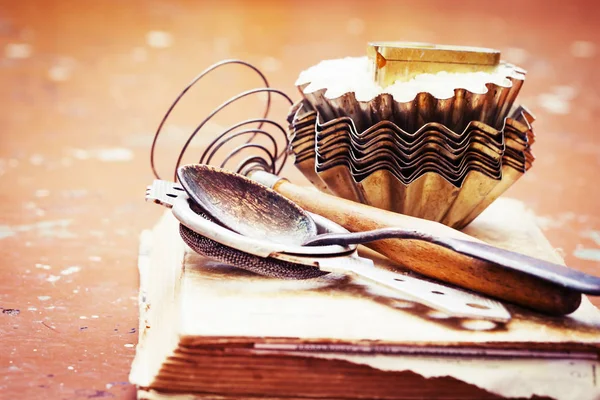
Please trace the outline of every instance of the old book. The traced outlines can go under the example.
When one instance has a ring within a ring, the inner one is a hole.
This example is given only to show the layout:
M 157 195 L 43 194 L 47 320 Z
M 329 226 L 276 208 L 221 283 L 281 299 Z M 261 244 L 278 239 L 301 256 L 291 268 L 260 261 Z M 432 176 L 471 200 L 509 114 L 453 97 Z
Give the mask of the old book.
M 534 395 L 551 398 L 584 400 L 600 398 L 598 358 L 600 351 L 600 313 L 585 297 L 578 311 L 566 317 L 551 318 L 509 305 L 513 318 L 507 325 L 495 325 L 490 322 L 448 318 L 376 285 L 333 274 L 305 281 L 286 281 L 261 277 L 199 256 L 185 246 L 178 234 L 178 223 L 168 211 L 152 231 L 144 232 L 140 254 L 140 336 L 130 378 L 139 388 L 138 397 L 145 399 L 413 399 L 417 398 L 474 399 L 506 397 L 529 398 Z M 520 202 L 501 198 L 468 227 L 468 233 L 495 245 L 557 262 L 562 262 Z M 365 253 L 381 268 L 398 268 L 373 253 Z

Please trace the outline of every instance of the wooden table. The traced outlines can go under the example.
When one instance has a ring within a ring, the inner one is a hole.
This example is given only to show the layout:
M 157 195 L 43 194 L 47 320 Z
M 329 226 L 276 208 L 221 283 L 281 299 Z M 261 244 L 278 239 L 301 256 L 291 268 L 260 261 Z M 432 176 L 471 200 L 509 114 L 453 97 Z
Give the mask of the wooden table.
M 242 58 L 259 66 L 269 77 L 271 84 L 297 97 L 293 84 L 299 71 L 321 59 L 362 54 L 369 39 L 416 40 L 501 48 L 504 57 L 530 71 L 520 99 L 536 113 L 536 165 L 507 195 L 523 200 L 538 214 L 550 240 L 563 251 L 568 263 L 589 272 L 600 273 L 600 221 L 599 202 L 600 142 L 596 128 L 600 122 L 600 80 L 596 79 L 600 47 L 600 5 L 582 0 L 552 5 L 545 1 L 465 2 L 424 1 L 416 2 L 273 2 L 107 1 L 96 2 L 44 1 L 35 2 L 0 1 L 0 82 L 3 110 L 0 114 L 0 262 L 0 377 L 0 397 L 73 399 L 102 397 L 133 398 L 135 390 L 126 381 L 137 338 L 137 249 L 140 230 L 151 227 L 162 210 L 143 202 L 144 187 L 152 180 L 147 154 L 153 131 L 176 94 L 196 74 L 214 61 L 231 57 Z M 244 71 L 232 75 L 234 68 L 202 83 L 204 89 L 193 92 L 176 113 L 160 145 L 159 168 L 169 177 L 176 152 L 200 117 L 235 92 L 259 85 L 255 77 Z M 288 166 L 286 175 L 302 183 L 300 175 Z M 284 118 L 286 107 L 279 103 L 274 114 Z M 250 102 L 240 108 L 250 112 L 256 106 Z

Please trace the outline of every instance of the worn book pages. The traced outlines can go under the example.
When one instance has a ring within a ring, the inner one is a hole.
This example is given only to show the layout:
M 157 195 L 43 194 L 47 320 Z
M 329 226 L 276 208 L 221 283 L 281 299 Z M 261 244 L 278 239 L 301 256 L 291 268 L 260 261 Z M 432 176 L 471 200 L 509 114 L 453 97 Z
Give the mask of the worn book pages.
M 167 392 L 194 393 L 197 398 L 251 398 L 260 395 L 276 399 L 300 394 L 304 398 L 374 398 L 397 399 L 424 396 L 434 398 L 493 398 L 494 394 L 512 397 L 548 396 L 559 399 L 600 399 L 596 372 L 600 341 L 600 312 L 585 298 L 576 313 L 562 318 L 550 318 L 515 307 L 509 307 L 514 319 L 503 327 L 488 322 L 452 319 L 406 300 L 386 289 L 338 275 L 331 275 L 307 281 L 285 281 L 261 277 L 201 257 L 186 249 L 178 235 L 177 222 L 168 212 L 153 231 L 144 233 L 140 261 L 141 282 L 140 303 L 140 340 L 130 379 L 139 386 L 144 399 L 163 395 Z M 468 228 L 468 233 L 498 246 L 561 262 L 519 202 L 501 198 Z M 383 268 L 395 267 L 380 258 L 374 259 Z

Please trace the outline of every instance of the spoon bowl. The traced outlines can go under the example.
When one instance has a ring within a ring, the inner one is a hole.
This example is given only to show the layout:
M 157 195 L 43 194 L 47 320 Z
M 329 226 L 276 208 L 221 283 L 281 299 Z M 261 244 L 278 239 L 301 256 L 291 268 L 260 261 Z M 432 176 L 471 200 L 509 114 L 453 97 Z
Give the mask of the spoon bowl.
M 223 169 L 201 164 L 181 166 L 177 172 L 178 178 L 188 195 L 207 213 L 224 226 L 244 236 L 289 245 L 300 245 L 317 235 L 317 227 L 314 221 L 302 208 L 273 190 L 244 176 Z

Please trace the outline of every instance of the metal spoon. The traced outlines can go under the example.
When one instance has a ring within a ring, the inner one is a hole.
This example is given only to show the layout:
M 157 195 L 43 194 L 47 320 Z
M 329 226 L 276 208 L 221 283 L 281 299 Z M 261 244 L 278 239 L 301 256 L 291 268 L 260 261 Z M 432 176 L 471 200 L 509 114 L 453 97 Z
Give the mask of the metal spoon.
M 267 239 L 275 243 L 300 245 L 317 235 L 317 227 L 312 218 L 299 206 L 272 190 L 240 175 L 218 168 L 202 164 L 181 166 L 177 172 L 179 180 L 189 196 L 217 221 L 228 228 L 243 235 L 257 239 Z
M 262 238 L 281 243 L 309 246 L 362 244 L 378 240 L 394 238 L 415 240 L 429 242 L 474 258 L 491 262 L 501 267 L 522 272 L 578 292 L 600 296 L 600 278 L 560 265 L 480 243 L 445 237 L 439 237 L 416 231 L 400 229 L 380 229 L 362 232 L 343 234 L 317 234 L 316 225 L 305 211 L 290 200 L 270 189 L 241 175 L 210 166 L 198 164 L 185 166 L 178 168 L 178 178 L 190 196 L 210 215 L 225 226 L 243 235 Z

